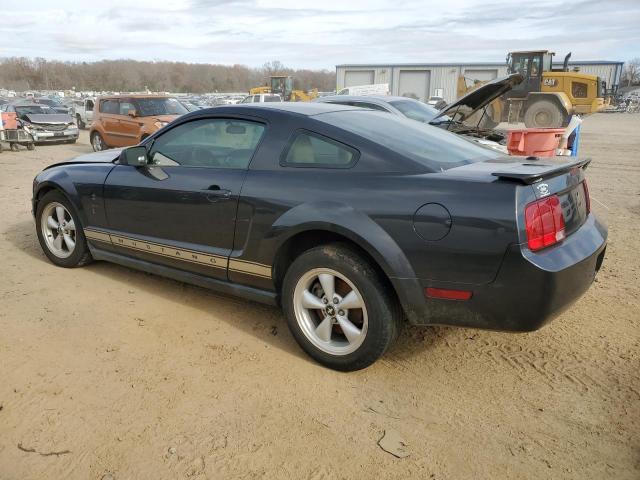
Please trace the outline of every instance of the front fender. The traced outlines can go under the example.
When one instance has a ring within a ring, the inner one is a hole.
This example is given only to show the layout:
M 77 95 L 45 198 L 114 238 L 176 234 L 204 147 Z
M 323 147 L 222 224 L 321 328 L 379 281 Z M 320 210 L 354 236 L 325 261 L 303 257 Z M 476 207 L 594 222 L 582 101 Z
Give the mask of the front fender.
M 59 191 L 73 204 L 84 223 L 86 217 L 83 212 L 79 194 L 69 174 L 64 169 L 53 169 L 46 170 L 37 175 L 34 181 L 33 195 L 32 199 L 33 213 L 35 215 L 38 205 L 38 201 L 44 192 L 54 189 Z
M 38 174 L 34 180 L 32 205 L 35 214 L 39 198 L 44 190 L 57 189 L 70 201 L 80 218 L 81 223 L 85 226 L 92 225 L 106 225 L 102 195 L 104 182 L 108 174 L 115 166 L 111 163 L 78 163 L 62 165 L 47 169 Z

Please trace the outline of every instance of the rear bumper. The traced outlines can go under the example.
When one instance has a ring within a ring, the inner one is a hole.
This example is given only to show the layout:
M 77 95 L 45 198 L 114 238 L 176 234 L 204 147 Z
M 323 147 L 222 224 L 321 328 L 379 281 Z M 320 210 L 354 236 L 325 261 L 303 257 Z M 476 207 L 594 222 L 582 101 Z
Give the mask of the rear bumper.
M 403 302 L 407 315 L 412 323 L 422 325 L 440 324 L 519 332 L 536 330 L 561 313 L 586 292 L 592 283 L 604 259 L 607 239 L 607 230 L 592 213 L 583 226 L 560 245 L 535 253 L 517 244 L 509 246 L 496 278 L 493 282 L 484 285 L 440 284 L 424 281 L 413 279 L 395 280 L 396 288 L 402 288 L 405 298 Z M 432 287 L 473 291 L 473 297 L 467 301 L 426 299 L 423 288 Z

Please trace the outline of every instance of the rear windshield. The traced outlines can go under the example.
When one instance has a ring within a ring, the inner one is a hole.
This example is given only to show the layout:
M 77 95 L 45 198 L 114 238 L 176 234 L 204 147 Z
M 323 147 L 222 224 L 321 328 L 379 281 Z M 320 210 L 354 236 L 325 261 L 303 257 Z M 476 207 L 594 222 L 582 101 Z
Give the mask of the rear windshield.
M 137 115 L 142 117 L 147 116 L 174 115 L 181 115 L 189 112 L 176 98 L 147 98 L 141 99 L 139 98 L 134 100 L 136 107 L 136 111 Z
M 264 102 L 280 102 L 281 100 L 279 96 L 275 96 L 265 96 L 264 98 Z
M 480 146 L 458 135 L 437 127 L 381 112 L 362 110 L 350 110 L 316 115 L 313 118 L 353 133 L 378 144 L 426 166 L 433 171 L 441 171 L 468 164 L 495 158 L 500 155 L 494 151 Z
M 441 112 L 435 108 L 417 101 L 407 100 L 397 100 L 388 102 L 401 112 L 408 118 L 426 123 L 428 123 L 436 117 Z

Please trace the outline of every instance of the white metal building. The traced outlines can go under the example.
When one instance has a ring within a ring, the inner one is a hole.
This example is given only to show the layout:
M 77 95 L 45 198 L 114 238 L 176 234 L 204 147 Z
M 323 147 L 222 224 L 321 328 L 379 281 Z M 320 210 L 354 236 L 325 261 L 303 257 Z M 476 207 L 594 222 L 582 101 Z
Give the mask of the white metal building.
M 412 96 L 424 101 L 431 96 L 442 96 L 446 101 L 450 102 L 456 99 L 457 78 L 462 75 L 471 80 L 490 80 L 507 74 L 507 68 L 505 63 L 449 63 L 412 64 L 345 64 L 336 66 L 336 76 L 337 90 L 351 86 L 385 83 L 389 83 L 391 95 Z M 571 70 L 578 68 L 580 72 L 597 75 L 606 82 L 606 90 L 617 89 L 622 71 L 623 62 L 613 61 L 576 61 L 568 63 Z M 562 63 L 554 63 L 554 68 L 562 68 Z

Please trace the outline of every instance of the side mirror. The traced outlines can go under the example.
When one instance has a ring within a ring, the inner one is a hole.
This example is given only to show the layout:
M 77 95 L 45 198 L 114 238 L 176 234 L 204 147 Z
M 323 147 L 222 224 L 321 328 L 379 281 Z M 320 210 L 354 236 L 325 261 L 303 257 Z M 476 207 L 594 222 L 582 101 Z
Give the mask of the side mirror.
M 148 160 L 147 151 L 145 147 L 141 146 L 133 146 L 122 151 L 120 158 L 121 162 L 124 164 L 132 166 L 144 166 L 148 164 Z
M 127 111 L 128 116 L 132 117 L 136 117 L 136 110 L 134 109 L 130 109 L 132 110 L 128 110 L 128 113 Z

